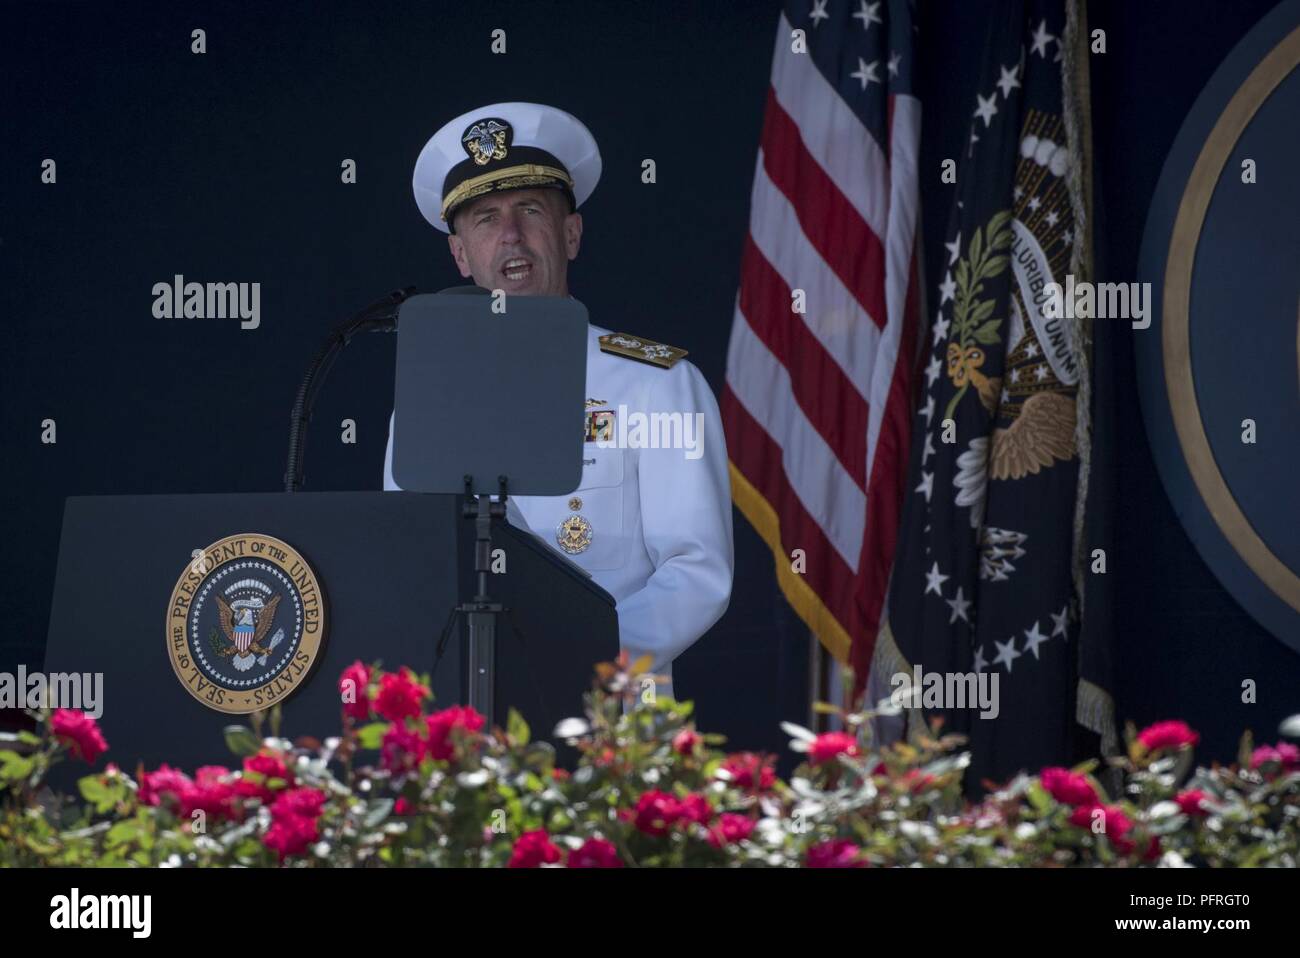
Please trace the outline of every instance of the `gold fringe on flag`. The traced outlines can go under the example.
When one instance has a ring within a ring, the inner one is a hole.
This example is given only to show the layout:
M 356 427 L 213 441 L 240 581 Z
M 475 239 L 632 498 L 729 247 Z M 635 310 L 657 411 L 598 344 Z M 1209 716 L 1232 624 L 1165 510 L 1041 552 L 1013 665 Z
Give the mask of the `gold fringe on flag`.
M 851 642 L 849 634 L 803 577 L 793 569 L 790 554 L 782 543 L 779 517 L 773 507 L 729 460 L 732 498 L 736 505 L 772 551 L 778 583 L 789 604 L 823 645 L 841 665 L 848 665 Z
M 1089 57 L 1086 9 L 1083 0 L 1066 0 L 1066 41 L 1063 45 L 1063 107 L 1070 161 L 1067 178 L 1078 241 L 1072 252 L 1070 269 L 1077 282 L 1094 280 L 1092 218 L 1093 200 Z M 1085 514 L 1090 479 L 1092 426 L 1091 414 L 1092 318 L 1074 317 L 1080 374 L 1077 399 L 1076 445 L 1080 459 L 1073 527 L 1073 556 L 1072 569 L 1080 637 L 1082 628 L 1085 571 L 1089 551 L 1084 532 Z M 1081 678 L 1076 688 L 1076 721 L 1100 737 L 1103 756 L 1115 755 L 1120 750 L 1112 695 L 1094 683 Z

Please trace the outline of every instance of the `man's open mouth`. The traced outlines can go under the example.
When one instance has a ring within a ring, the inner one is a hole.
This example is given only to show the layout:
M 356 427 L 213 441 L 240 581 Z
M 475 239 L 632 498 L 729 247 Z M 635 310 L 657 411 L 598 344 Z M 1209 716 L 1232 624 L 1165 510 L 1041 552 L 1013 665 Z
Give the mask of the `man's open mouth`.
M 533 268 L 531 262 L 522 258 L 512 258 L 503 265 L 501 270 L 505 277 L 512 281 L 518 281 L 528 276 Z

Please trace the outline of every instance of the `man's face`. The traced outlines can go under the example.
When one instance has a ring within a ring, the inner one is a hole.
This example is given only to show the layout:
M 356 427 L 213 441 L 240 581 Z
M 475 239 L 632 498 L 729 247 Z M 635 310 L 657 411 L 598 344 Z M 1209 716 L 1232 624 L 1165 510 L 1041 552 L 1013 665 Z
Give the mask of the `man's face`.
M 490 193 L 466 203 L 454 214 L 455 233 L 449 236 L 450 249 L 462 276 L 489 290 L 502 289 L 508 294 L 525 295 L 567 296 L 567 263 L 578 255 L 582 230 L 582 219 L 578 213 L 568 213 L 568 201 L 558 189 L 529 189 Z

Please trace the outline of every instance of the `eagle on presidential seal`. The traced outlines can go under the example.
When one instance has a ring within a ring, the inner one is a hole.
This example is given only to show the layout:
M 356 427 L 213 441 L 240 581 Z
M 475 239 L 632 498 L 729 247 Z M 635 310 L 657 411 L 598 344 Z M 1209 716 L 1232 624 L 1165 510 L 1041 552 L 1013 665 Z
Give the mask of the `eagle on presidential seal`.
M 220 649 L 217 654 L 226 657 L 233 657 L 232 664 L 239 671 L 247 671 L 259 657 L 266 657 L 277 642 L 265 647 L 263 642 L 273 623 L 276 609 L 281 599 L 281 595 L 275 595 L 264 605 L 258 597 L 237 600 L 232 605 L 218 594 L 215 598 L 218 609 L 218 617 L 221 628 L 230 644 Z

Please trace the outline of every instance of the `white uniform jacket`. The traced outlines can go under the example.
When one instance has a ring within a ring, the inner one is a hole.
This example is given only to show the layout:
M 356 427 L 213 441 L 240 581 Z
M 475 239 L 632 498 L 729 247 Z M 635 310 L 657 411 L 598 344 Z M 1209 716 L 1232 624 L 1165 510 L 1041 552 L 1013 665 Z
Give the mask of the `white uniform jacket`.
M 656 672 L 671 678 L 671 663 L 717 621 L 728 606 L 733 577 L 733 542 L 727 455 L 717 403 L 699 369 L 682 359 L 668 369 L 600 351 L 599 337 L 610 331 L 591 325 L 588 340 L 587 379 L 588 429 L 581 486 L 569 495 L 549 497 L 512 496 L 511 521 L 517 523 L 520 514 L 530 530 L 584 569 L 616 600 L 621 645 L 635 659 L 649 653 Z M 398 489 L 392 478 L 391 421 L 384 480 L 385 491 Z M 592 439 L 593 414 L 613 413 L 595 417 L 596 432 L 611 439 Z

